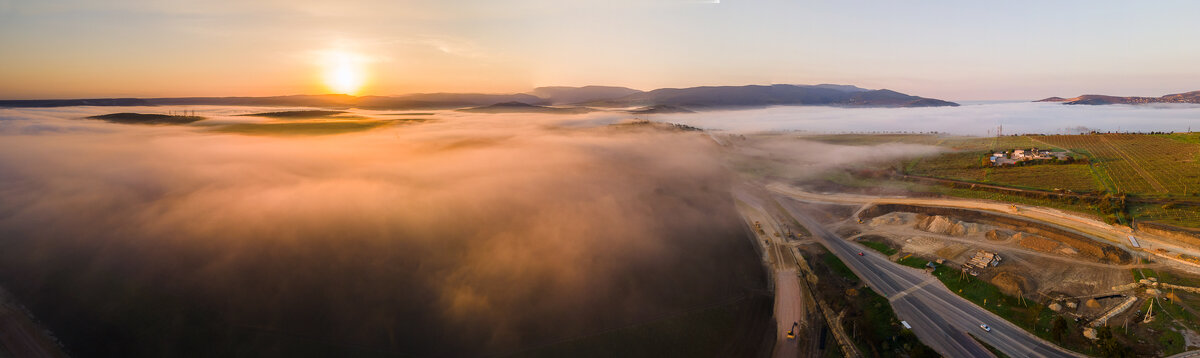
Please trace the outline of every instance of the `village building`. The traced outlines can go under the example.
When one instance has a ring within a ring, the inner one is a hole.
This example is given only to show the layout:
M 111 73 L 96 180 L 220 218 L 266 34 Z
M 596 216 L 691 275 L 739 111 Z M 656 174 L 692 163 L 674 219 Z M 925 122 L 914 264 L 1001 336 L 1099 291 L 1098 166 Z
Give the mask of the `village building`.
M 995 166 L 1014 165 L 1021 162 L 1036 160 L 1051 160 L 1068 161 L 1073 158 L 1066 153 L 1062 151 L 1040 150 L 1036 148 L 1030 149 L 1016 149 L 1005 152 L 996 152 L 992 153 L 989 159 L 990 163 Z

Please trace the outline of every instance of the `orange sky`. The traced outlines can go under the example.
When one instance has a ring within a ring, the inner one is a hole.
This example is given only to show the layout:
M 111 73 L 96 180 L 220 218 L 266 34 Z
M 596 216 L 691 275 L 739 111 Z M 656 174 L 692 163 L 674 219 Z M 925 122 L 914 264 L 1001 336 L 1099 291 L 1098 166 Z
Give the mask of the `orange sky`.
M 174 0 L 46 1 L 0 0 L 0 98 L 122 97 L 269 95 L 330 93 L 328 54 L 337 53 L 355 58 L 353 73 L 361 75 L 363 85 L 356 93 L 385 95 L 415 92 L 520 92 L 542 85 L 621 85 L 641 89 L 706 85 L 843 83 L 947 99 L 1024 99 L 1094 93 L 1125 95 L 1156 95 L 1200 89 L 1200 46 L 1181 46 L 1200 35 L 1191 15 L 1200 12 L 1200 3 L 1181 1 L 1154 7 L 1122 2 L 1006 2 L 1002 4 L 814 3 L 787 1 L 616 0 L 410 1 L 360 0 L 349 1 L 269 0 L 255 2 Z

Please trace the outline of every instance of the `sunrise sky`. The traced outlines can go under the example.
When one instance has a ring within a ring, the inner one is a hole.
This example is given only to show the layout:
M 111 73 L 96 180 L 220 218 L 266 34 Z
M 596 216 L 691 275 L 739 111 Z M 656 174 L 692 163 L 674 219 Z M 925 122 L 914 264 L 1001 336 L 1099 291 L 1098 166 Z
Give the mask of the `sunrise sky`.
M 233 96 L 338 93 L 389 95 L 416 92 L 524 92 L 535 86 L 604 84 L 646 89 L 708 85 L 843 83 L 951 100 L 1024 99 L 1092 93 L 1154 96 L 1200 89 L 1200 46 L 1195 45 L 1200 1 L 1131 2 L 1127 1 L 1015 1 L 993 2 L 918 1 L 587 0 L 330 1 L 296 0 L 237 1 L 137 0 L 0 0 L 0 99 L 100 97 Z

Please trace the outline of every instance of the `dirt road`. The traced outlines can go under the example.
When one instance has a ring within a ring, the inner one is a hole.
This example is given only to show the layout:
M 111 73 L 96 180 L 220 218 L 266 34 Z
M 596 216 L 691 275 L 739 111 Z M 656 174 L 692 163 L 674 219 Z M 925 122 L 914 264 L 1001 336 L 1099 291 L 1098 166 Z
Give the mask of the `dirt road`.
M 794 358 L 800 354 L 799 340 L 786 338 L 787 332 L 793 328 L 793 323 L 803 327 L 809 325 L 806 319 L 808 315 L 806 302 L 810 299 L 802 292 L 794 259 L 788 251 L 787 239 L 781 235 L 786 232 L 781 224 L 770 215 L 764 203 L 754 196 L 742 191 L 735 191 L 735 195 L 738 199 L 738 210 L 751 228 L 761 228 L 761 232 L 755 232 L 756 241 L 764 250 L 764 256 L 774 278 L 775 301 L 774 315 L 777 326 L 776 345 L 771 356 Z
M 777 344 L 773 353 L 773 357 L 797 357 L 799 350 L 797 339 L 788 339 L 785 334 L 792 329 L 793 324 L 798 324 L 803 321 L 804 308 L 803 308 L 801 292 L 795 269 L 776 271 L 775 314 L 778 331 Z
M 813 193 L 781 183 L 773 183 L 766 186 L 768 190 L 802 201 L 826 203 L 859 204 L 901 204 L 963 208 L 986 211 L 1025 218 L 1054 224 L 1078 231 L 1094 238 L 1105 240 L 1136 254 L 1137 250 L 1133 250 L 1128 239 L 1128 235 L 1136 235 L 1141 244 L 1146 251 L 1160 248 L 1174 252 L 1183 253 L 1200 257 L 1200 248 L 1176 244 L 1172 240 L 1143 232 L 1135 232 L 1127 227 L 1110 225 L 1094 219 L 1050 208 L 1020 205 L 1014 205 L 1010 203 L 956 198 L 930 198 L 882 197 L 852 194 L 830 193 Z M 1192 267 L 1191 271 L 1200 272 L 1200 267 Z

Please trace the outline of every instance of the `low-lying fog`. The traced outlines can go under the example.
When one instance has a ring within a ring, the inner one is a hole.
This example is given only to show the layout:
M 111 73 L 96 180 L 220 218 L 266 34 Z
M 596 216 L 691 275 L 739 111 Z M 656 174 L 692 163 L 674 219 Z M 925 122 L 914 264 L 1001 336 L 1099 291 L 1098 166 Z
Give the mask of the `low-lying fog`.
M 285 110 L 278 108 L 199 106 L 191 107 L 83 107 L 0 110 L 0 286 L 12 292 L 79 356 L 179 356 L 346 355 L 473 356 L 511 353 L 641 323 L 764 292 L 765 276 L 729 192 L 736 172 L 800 179 L 840 166 L 937 153 L 937 147 L 899 144 L 848 146 L 810 142 L 791 134 L 718 136 L 724 148 L 704 133 L 647 125 L 622 125 L 631 115 L 605 112 L 573 116 L 355 111 L 315 121 L 372 123 L 366 126 L 305 127 L 292 125 L 313 119 L 247 117 L 242 114 Z M 650 116 L 654 120 L 736 131 L 801 130 L 820 132 L 909 130 L 980 134 L 1000 122 L 1009 133 L 1081 126 L 1102 129 L 1157 130 L 1185 130 L 1200 107 L 1069 106 L 1022 103 L 910 109 L 857 109 L 805 107 Z M 210 118 L 187 125 L 148 126 L 111 123 L 82 117 L 117 112 L 186 112 Z
M 718 159 L 718 147 L 703 133 L 659 130 L 641 126 L 605 126 L 623 118 L 607 114 L 570 117 L 437 113 L 428 121 L 331 136 L 253 136 L 212 132 L 201 126 L 137 126 L 78 119 L 82 116 L 123 111 L 163 113 L 163 108 L 76 108 L 0 111 L 0 283 L 26 305 L 78 356 L 221 356 L 304 355 L 335 356 L 368 352 L 417 356 L 469 356 L 510 352 L 654 319 L 761 291 L 766 280 L 729 195 L 730 177 Z M 244 108 L 202 107 L 195 114 L 232 122 L 247 119 L 224 116 L 252 112 Z
M 1187 131 L 1190 125 L 1200 131 L 1200 105 L 1180 104 L 1090 106 L 1086 105 L 1064 105 L 1057 103 L 968 103 L 958 107 L 902 108 L 847 108 L 816 106 L 782 106 L 763 109 L 655 115 L 653 119 L 691 125 L 702 128 L 743 132 L 800 130 L 812 132 L 831 133 L 886 131 L 939 132 L 964 135 L 987 135 L 1000 124 L 1006 133 L 1076 134 L 1093 130 L 1104 131 Z

